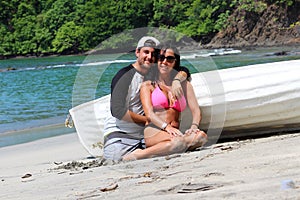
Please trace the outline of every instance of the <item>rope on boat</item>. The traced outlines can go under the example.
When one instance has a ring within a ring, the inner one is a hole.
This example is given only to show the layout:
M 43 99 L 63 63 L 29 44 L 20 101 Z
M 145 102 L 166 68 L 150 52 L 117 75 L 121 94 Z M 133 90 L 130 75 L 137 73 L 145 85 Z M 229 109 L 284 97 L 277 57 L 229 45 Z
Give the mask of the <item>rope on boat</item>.
M 65 127 L 72 128 L 73 128 L 74 123 L 73 122 L 72 118 L 70 114 L 68 114 L 66 119 L 65 120 Z

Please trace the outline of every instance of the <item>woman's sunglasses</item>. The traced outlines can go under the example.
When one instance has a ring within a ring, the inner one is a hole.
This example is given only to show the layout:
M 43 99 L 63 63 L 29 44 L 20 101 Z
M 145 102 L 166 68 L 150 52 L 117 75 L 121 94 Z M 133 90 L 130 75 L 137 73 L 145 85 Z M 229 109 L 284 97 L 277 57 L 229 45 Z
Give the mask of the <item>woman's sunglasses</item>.
M 165 58 L 167 62 L 172 63 L 177 59 L 173 56 L 167 56 L 167 57 L 163 55 L 159 55 L 159 61 L 161 61 L 161 62 L 165 60 Z

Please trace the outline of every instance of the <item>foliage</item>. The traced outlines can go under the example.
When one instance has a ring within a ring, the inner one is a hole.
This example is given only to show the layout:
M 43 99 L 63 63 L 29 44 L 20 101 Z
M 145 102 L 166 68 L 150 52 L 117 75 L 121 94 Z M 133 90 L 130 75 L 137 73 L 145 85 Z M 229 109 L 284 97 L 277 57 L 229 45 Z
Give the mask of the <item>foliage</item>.
M 209 2 L 204 0 L 194 0 L 191 5 L 184 14 L 189 18 L 181 23 L 175 28 L 180 32 L 184 33 L 189 36 L 194 37 L 197 41 L 197 38 L 214 33 L 220 30 L 224 27 L 225 22 L 233 9 L 230 5 L 230 1 L 222 0 L 224 1 L 214 0 Z
M 238 4 L 238 8 L 241 10 L 245 10 L 246 11 L 260 13 L 264 11 L 267 7 L 267 4 L 265 2 L 261 1 L 245 0 L 240 0 Z
M 295 0 L 267 0 L 266 2 L 269 4 L 276 4 L 281 5 L 292 6 L 294 4 Z
M 52 44 L 54 48 L 54 52 L 62 53 L 67 52 L 73 53 L 77 53 L 78 50 L 81 50 L 80 45 L 81 47 L 80 42 L 82 41 L 83 35 L 82 27 L 78 26 L 77 27 L 73 21 L 70 22 L 68 22 L 62 25 L 57 32 L 56 36 L 53 41 Z
M 129 0 L 125 1 L 113 0 L 0 0 L 0 56 L 55 54 L 73 54 L 91 50 L 101 43 L 103 48 L 122 48 L 134 41 L 131 35 L 126 33 L 121 35 L 125 30 L 131 30 L 144 27 L 157 27 L 170 29 L 182 33 L 175 36 L 177 42 L 186 36 L 191 37 L 197 41 L 205 42 L 219 31 L 226 27 L 228 18 L 236 8 L 251 12 L 255 12 L 259 13 L 265 10 L 268 5 L 275 4 L 287 7 L 295 4 L 295 0 L 213 0 L 209 1 L 201 0 Z
M 183 21 L 187 20 L 187 16 L 183 15 L 189 7 L 192 2 L 191 0 L 154 0 L 153 5 L 154 14 L 150 23 L 151 26 L 155 27 L 159 27 L 163 25 L 166 28 L 176 27 L 177 25 Z

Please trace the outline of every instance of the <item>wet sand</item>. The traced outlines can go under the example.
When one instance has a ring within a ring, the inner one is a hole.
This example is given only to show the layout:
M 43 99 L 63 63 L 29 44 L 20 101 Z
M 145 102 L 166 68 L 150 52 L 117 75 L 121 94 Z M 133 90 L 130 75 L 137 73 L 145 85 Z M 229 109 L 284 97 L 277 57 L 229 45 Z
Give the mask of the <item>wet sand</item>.
M 299 165 L 300 145 L 300 134 L 296 133 L 248 140 L 221 143 L 206 147 L 198 151 L 164 157 L 118 163 L 105 162 L 99 158 L 91 158 L 87 152 L 80 144 L 76 133 L 39 140 L 34 142 L 0 148 L 1 188 L 0 199 L 150 199 L 237 199 L 300 199 L 300 170 Z

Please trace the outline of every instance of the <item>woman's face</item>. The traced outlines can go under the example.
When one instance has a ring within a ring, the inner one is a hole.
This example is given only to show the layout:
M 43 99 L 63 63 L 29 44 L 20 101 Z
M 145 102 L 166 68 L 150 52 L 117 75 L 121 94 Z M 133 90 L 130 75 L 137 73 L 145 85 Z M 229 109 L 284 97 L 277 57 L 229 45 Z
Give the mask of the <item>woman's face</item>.
M 161 75 L 162 74 L 169 74 L 171 72 L 175 65 L 176 61 L 175 55 L 173 50 L 169 49 L 168 49 L 165 51 L 161 50 L 160 55 L 158 61 L 158 69 Z

